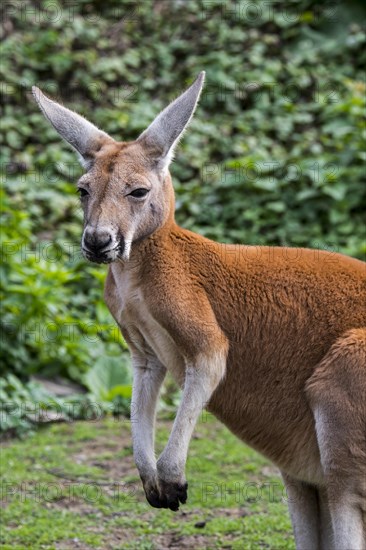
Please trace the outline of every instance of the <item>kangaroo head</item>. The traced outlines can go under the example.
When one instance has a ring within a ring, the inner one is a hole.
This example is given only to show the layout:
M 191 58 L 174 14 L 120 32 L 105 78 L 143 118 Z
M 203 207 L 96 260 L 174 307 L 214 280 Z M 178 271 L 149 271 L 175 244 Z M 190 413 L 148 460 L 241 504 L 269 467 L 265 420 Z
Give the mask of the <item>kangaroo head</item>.
M 174 198 L 168 167 L 172 159 L 176 144 L 193 116 L 203 85 L 205 73 L 201 72 L 193 84 L 181 95 L 160 113 L 147 129 L 134 142 L 118 142 L 81 116 L 46 97 L 38 88 L 33 87 L 33 94 L 41 110 L 59 134 L 75 149 L 86 172 L 77 183 L 84 214 L 84 228 L 81 245 L 84 256 L 91 261 L 107 263 L 120 259 L 127 260 L 134 242 L 143 239 L 162 227 L 172 214 Z

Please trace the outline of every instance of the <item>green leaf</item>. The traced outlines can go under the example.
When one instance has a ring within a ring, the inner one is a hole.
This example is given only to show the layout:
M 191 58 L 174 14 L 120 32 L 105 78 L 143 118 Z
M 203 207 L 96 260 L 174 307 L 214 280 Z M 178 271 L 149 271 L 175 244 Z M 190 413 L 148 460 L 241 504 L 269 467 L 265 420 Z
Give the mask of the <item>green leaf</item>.
M 109 401 L 112 400 L 115 395 L 120 395 L 121 387 L 124 392 L 126 392 L 126 386 L 129 386 L 131 381 L 131 374 L 122 355 L 121 358 L 113 357 L 100 357 L 89 371 L 85 374 L 85 384 L 93 395 L 98 399 Z M 114 396 L 113 391 L 117 391 Z

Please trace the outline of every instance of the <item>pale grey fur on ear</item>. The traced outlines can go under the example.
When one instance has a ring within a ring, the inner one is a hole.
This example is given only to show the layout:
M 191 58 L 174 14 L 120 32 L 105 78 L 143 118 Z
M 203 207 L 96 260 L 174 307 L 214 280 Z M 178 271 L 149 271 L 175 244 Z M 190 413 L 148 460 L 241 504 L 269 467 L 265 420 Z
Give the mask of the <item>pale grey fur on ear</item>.
M 39 88 L 32 86 L 32 92 L 35 100 L 45 116 L 64 140 L 65 140 L 76 150 L 79 155 L 79 159 L 85 168 L 89 168 L 90 162 L 90 156 L 97 145 L 100 138 L 111 138 L 83 117 L 76 113 L 66 108 L 45 96 Z
M 148 128 L 139 136 L 138 141 L 144 144 L 158 162 L 158 166 L 159 170 L 166 171 L 174 153 L 174 149 L 193 115 L 203 87 L 205 76 L 205 72 L 201 71 L 193 84 L 158 115 Z

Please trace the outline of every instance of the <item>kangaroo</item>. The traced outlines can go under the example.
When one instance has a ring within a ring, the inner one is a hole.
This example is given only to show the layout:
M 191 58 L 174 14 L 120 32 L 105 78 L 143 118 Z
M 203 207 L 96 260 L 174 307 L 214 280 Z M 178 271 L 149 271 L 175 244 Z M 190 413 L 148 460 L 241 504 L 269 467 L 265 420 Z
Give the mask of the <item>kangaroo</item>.
M 297 550 L 366 550 L 366 263 L 340 254 L 301 248 L 219 244 L 178 226 L 174 217 L 174 193 L 169 167 L 176 146 L 193 115 L 203 86 L 205 73 L 201 72 L 192 85 L 160 113 L 135 142 L 118 142 L 82 117 L 48 98 L 35 86 L 33 92 L 39 107 L 58 133 L 75 149 L 86 172 L 77 182 L 84 214 L 84 226 L 81 246 L 85 257 L 93 262 L 110 264 L 105 287 L 105 300 L 129 347 L 134 372 L 132 433 L 134 456 L 148 502 L 154 507 L 175 510 L 188 499 L 185 466 L 191 436 L 202 409 L 206 407 L 239 438 L 271 460 L 281 470 L 289 499 L 289 507 Z M 154 433 L 157 400 L 167 369 L 183 388 L 182 397 L 167 445 L 157 461 L 154 454 Z

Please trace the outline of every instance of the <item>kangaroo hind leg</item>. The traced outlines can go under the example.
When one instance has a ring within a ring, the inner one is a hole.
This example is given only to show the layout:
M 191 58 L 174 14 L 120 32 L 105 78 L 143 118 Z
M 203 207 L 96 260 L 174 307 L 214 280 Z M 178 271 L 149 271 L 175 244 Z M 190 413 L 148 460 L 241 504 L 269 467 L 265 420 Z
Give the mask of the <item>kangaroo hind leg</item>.
M 320 550 L 320 540 L 317 489 L 310 485 L 295 479 L 284 472 L 281 473 L 285 484 L 286 494 L 297 550 Z
M 334 548 L 338 550 L 366 550 L 366 366 L 366 329 L 353 329 L 338 339 L 318 366 L 307 385 L 307 394 L 313 411 L 322 466 L 324 474 L 327 498 L 332 522 L 334 538 Z

